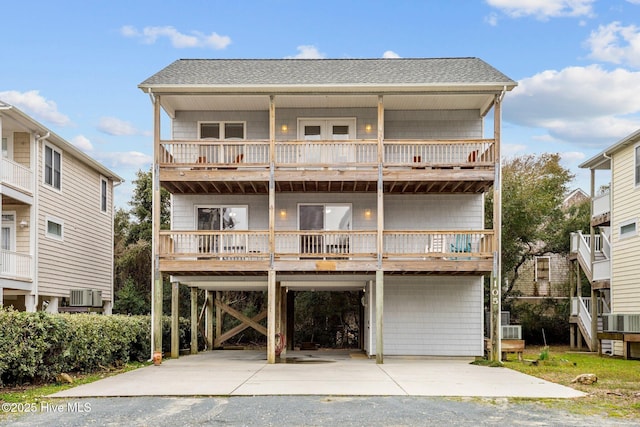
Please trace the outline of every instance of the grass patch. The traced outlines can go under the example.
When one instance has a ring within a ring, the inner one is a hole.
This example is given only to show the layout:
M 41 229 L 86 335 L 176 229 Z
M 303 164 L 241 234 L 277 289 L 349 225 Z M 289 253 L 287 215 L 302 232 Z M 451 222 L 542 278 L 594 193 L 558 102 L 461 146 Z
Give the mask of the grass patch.
M 35 403 L 39 405 L 42 402 L 52 401 L 47 396 L 76 386 L 93 382 L 114 375 L 126 372 L 150 365 L 152 362 L 131 362 L 120 368 L 110 368 L 99 372 L 88 374 L 77 374 L 71 375 L 74 381 L 73 384 L 56 382 L 57 383 L 25 385 L 10 387 L 0 387 L 0 403 L 19 403 L 28 404 Z M 0 420 L 5 419 L 11 414 L 0 411 Z
M 636 419 L 640 419 L 640 362 L 636 360 L 626 360 L 604 356 L 600 357 L 592 353 L 572 352 L 566 347 L 552 347 L 545 350 L 533 347 L 524 351 L 524 358 L 538 360 L 537 365 L 518 362 L 514 355 L 509 355 L 512 359 L 504 362 L 505 367 L 552 382 L 574 388 L 588 394 L 584 397 L 573 399 L 541 400 L 546 405 L 585 415 L 596 415 Z M 595 374 L 598 378 L 596 383 L 589 385 L 584 385 L 571 382 L 580 374 Z

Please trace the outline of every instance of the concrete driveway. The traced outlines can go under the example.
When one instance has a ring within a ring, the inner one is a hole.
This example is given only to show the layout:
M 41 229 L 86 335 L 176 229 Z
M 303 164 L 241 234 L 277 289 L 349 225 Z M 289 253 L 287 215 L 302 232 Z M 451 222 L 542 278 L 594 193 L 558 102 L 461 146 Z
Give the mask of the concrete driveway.
M 288 352 L 287 363 L 267 364 L 264 351 L 212 351 L 165 361 L 159 366 L 149 366 L 56 393 L 50 396 L 69 398 L 142 396 L 229 396 L 296 395 L 371 396 L 455 396 L 480 397 L 572 398 L 583 396 L 582 392 L 507 369 L 470 365 L 470 358 L 385 357 L 384 364 L 379 365 L 373 360 L 356 353 L 315 351 L 303 352 Z

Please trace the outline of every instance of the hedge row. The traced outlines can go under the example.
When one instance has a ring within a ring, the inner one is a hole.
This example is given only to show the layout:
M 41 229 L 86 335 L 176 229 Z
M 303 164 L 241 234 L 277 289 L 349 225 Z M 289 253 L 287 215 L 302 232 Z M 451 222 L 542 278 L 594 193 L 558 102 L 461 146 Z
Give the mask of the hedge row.
M 46 382 L 55 379 L 57 375 L 63 372 L 94 372 L 110 366 L 116 366 L 133 361 L 147 361 L 150 357 L 150 316 L 121 316 L 53 314 L 42 312 L 29 313 L 16 311 L 12 309 L 0 309 L 0 385 L 18 384 L 37 381 Z M 190 322 L 186 319 L 180 319 L 180 338 L 181 348 L 188 347 L 190 332 Z M 163 323 L 163 345 L 165 352 L 170 350 L 170 318 L 166 317 Z

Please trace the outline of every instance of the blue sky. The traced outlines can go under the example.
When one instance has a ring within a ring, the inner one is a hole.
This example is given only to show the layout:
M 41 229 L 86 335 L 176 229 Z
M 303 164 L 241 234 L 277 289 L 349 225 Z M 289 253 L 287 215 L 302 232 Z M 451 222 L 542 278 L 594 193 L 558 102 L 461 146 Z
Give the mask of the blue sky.
M 640 0 L 554 0 L 326 1 L 255 0 L 217 1 L 81 0 L 38 1 L 25 0 L 4 3 L 2 10 L 3 34 L 0 44 L 4 59 L 0 72 L 0 100 L 13 104 L 126 179 L 126 183 L 116 189 L 116 205 L 127 208 L 136 171 L 150 167 L 152 143 L 152 107 L 149 99 L 136 85 L 178 58 L 321 58 L 448 57 L 480 57 L 520 84 L 505 98 L 503 114 L 503 155 L 508 157 L 531 153 L 554 152 L 561 153 L 564 165 L 577 175 L 573 187 L 589 188 L 588 173 L 576 166 L 640 127 Z

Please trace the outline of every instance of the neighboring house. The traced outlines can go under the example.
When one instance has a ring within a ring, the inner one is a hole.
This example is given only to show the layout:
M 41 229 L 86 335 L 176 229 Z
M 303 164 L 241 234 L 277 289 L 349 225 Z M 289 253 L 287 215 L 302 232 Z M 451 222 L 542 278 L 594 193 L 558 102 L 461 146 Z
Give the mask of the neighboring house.
M 123 181 L 118 176 L 13 106 L 0 102 L 0 131 L 2 139 L 0 186 L 2 219 L 0 261 L 0 304 L 28 311 L 45 310 L 53 312 L 71 303 L 79 307 L 103 307 L 109 313 L 113 300 L 113 187 Z M 74 294 L 74 301 L 70 301 L 72 290 L 78 290 Z
M 268 310 L 252 319 L 235 314 L 244 324 L 267 334 L 267 359 L 273 364 L 277 347 L 291 335 L 291 293 L 298 291 L 361 291 L 363 307 L 363 350 L 381 362 L 383 355 L 424 355 L 479 356 L 484 352 L 483 303 L 483 277 L 491 274 L 499 259 L 499 233 L 484 225 L 484 195 L 499 188 L 501 100 L 517 83 L 478 58 L 442 58 L 438 59 L 178 60 L 138 85 L 154 102 L 155 158 L 154 248 L 154 350 L 160 351 L 161 274 L 171 275 L 173 308 L 177 307 L 178 285 L 191 286 L 192 305 L 198 288 L 207 291 L 207 340 L 218 344 L 210 331 L 214 291 L 230 290 L 267 291 Z M 159 230 L 159 187 L 165 187 L 172 195 L 171 229 Z M 169 116 L 171 133 L 167 139 L 160 136 L 162 109 Z M 484 117 L 493 110 L 487 138 Z M 499 192 L 493 222 L 499 225 Z M 216 307 L 230 313 L 234 311 L 216 299 Z M 177 355 L 177 330 L 174 326 L 173 354 Z M 492 306 L 499 312 L 499 298 L 492 298 Z M 196 307 L 192 307 L 194 341 Z M 257 323 L 267 317 L 267 328 Z
M 571 295 L 569 285 L 572 279 L 572 262 L 566 254 L 548 252 L 528 260 L 520 267 L 518 279 L 513 284 L 513 290 L 518 291 L 517 299 L 524 301 L 536 301 L 546 297 L 561 298 L 567 298 Z M 583 202 L 590 197 L 579 188 L 570 192 L 563 201 L 561 208 L 565 211 L 575 204 Z
M 591 169 L 592 206 L 591 235 L 587 236 L 577 233 L 572 234 L 572 244 L 580 266 L 591 283 L 591 298 L 585 299 L 590 303 L 585 308 L 584 299 L 577 304 L 576 316 L 585 317 L 585 321 L 590 321 L 592 328 L 585 334 L 592 342 L 589 348 L 622 356 L 640 358 L 640 237 L 637 232 L 640 225 L 640 129 L 579 166 Z M 596 171 L 605 170 L 611 180 L 609 188 L 596 196 L 595 191 Z M 599 301 L 594 306 L 590 301 Z

